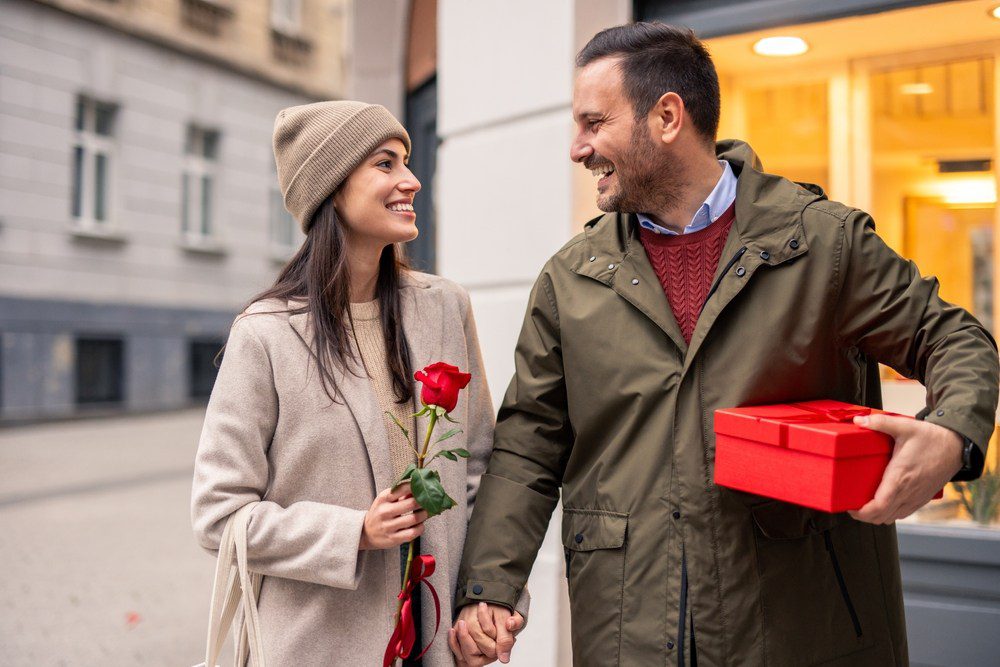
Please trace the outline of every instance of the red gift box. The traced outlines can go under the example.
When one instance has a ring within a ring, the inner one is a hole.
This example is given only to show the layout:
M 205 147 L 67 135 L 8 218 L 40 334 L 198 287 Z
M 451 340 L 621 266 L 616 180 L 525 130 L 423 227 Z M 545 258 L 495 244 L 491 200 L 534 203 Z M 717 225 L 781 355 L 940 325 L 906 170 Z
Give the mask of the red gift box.
M 808 402 L 715 410 L 716 449 L 715 484 L 832 513 L 858 509 L 873 498 L 891 454 L 894 442 L 891 436 L 853 424 L 853 417 L 877 412 L 902 416 L 831 400 L 820 400 Z

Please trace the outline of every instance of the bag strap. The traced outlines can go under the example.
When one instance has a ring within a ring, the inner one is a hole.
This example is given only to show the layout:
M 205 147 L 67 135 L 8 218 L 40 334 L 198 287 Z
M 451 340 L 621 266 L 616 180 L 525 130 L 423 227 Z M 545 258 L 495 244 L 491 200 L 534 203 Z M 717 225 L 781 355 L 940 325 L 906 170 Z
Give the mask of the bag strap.
M 258 503 L 252 501 L 230 516 L 226 524 L 219 547 L 209 620 L 205 666 L 216 667 L 219 654 L 241 604 L 244 612 L 244 622 L 236 654 L 238 667 L 246 665 L 247 647 L 254 667 L 265 667 L 257 606 L 256 602 L 262 578 L 260 574 L 249 572 L 247 564 L 247 529 L 251 512 Z

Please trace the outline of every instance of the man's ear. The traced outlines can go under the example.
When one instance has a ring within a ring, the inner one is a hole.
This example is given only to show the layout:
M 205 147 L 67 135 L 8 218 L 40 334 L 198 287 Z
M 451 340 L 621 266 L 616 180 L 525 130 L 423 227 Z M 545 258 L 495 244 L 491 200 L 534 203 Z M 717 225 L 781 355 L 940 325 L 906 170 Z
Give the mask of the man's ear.
M 660 97 L 654 105 L 650 113 L 654 122 L 654 131 L 664 144 L 670 144 L 674 142 L 679 134 L 684 124 L 684 103 L 681 97 L 673 92 L 667 92 Z

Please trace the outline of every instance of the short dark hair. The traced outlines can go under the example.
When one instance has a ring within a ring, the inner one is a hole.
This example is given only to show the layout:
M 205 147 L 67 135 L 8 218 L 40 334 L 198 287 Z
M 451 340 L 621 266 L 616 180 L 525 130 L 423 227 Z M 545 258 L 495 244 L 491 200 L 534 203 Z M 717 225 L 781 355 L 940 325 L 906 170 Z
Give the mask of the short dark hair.
M 606 29 L 596 34 L 577 55 L 576 63 L 579 68 L 606 57 L 619 57 L 625 91 L 633 106 L 636 118 L 643 118 L 664 93 L 673 92 L 681 97 L 696 129 L 709 140 L 714 141 L 717 135 L 720 115 L 720 92 L 717 72 L 708 50 L 690 29 L 657 22 L 639 22 Z

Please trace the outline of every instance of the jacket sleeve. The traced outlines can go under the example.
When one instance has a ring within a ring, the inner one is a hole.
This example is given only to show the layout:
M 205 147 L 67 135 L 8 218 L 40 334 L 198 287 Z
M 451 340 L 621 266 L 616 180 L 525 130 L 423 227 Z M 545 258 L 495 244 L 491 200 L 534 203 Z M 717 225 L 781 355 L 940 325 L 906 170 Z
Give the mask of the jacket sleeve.
M 493 449 L 493 438 L 495 425 L 493 404 L 487 382 L 475 320 L 468 293 L 463 290 L 464 327 L 469 361 L 469 372 L 473 377 L 468 389 L 469 405 L 468 421 L 469 425 L 468 443 L 470 454 L 467 464 L 467 521 L 473 512 L 482 477 Z M 526 586 L 522 591 L 515 605 L 515 610 L 520 613 L 525 620 L 522 630 L 526 627 L 530 603 L 530 595 Z
M 515 373 L 501 407 L 494 435 L 494 448 L 486 473 L 483 477 L 467 535 L 463 558 L 459 573 L 455 608 L 481 601 L 493 602 L 520 611 L 519 602 L 557 500 L 563 472 L 572 442 L 568 415 L 556 303 L 550 278 L 544 271 L 533 289 L 515 353 Z
M 867 356 L 890 366 L 907 377 L 919 379 L 927 389 L 927 421 L 944 426 L 973 441 L 984 453 L 994 429 L 999 387 L 997 346 L 989 332 L 966 310 L 943 301 L 938 294 L 938 280 L 933 277 L 922 277 L 914 263 L 901 257 L 888 247 L 875 232 L 874 221 L 860 210 L 846 219 L 840 257 L 840 288 L 837 329 L 841 344 L 846 347 L 855 346 Z
M 209 403 L 196 457 L 192 497 L 192 522 L 194 531 L 201 546 L 213 553 L 217 553 L 225 523 L 231 515 L 247 503 L 264 499 L 269 478 L 268 450 L 277 424 L 278 404 L 270 360 L 265 347 L 253 328 L 253 315 L 239 318 L 232 328 L 222 363 Z M 265 500 L 253 510 L 248 530 L 248 560 L 251 570 L 264 574 L 348 589 L 357 589 L 361 568 L 359 546 L 365 511 L 322 503 L 303 501 L 284 506 Z

